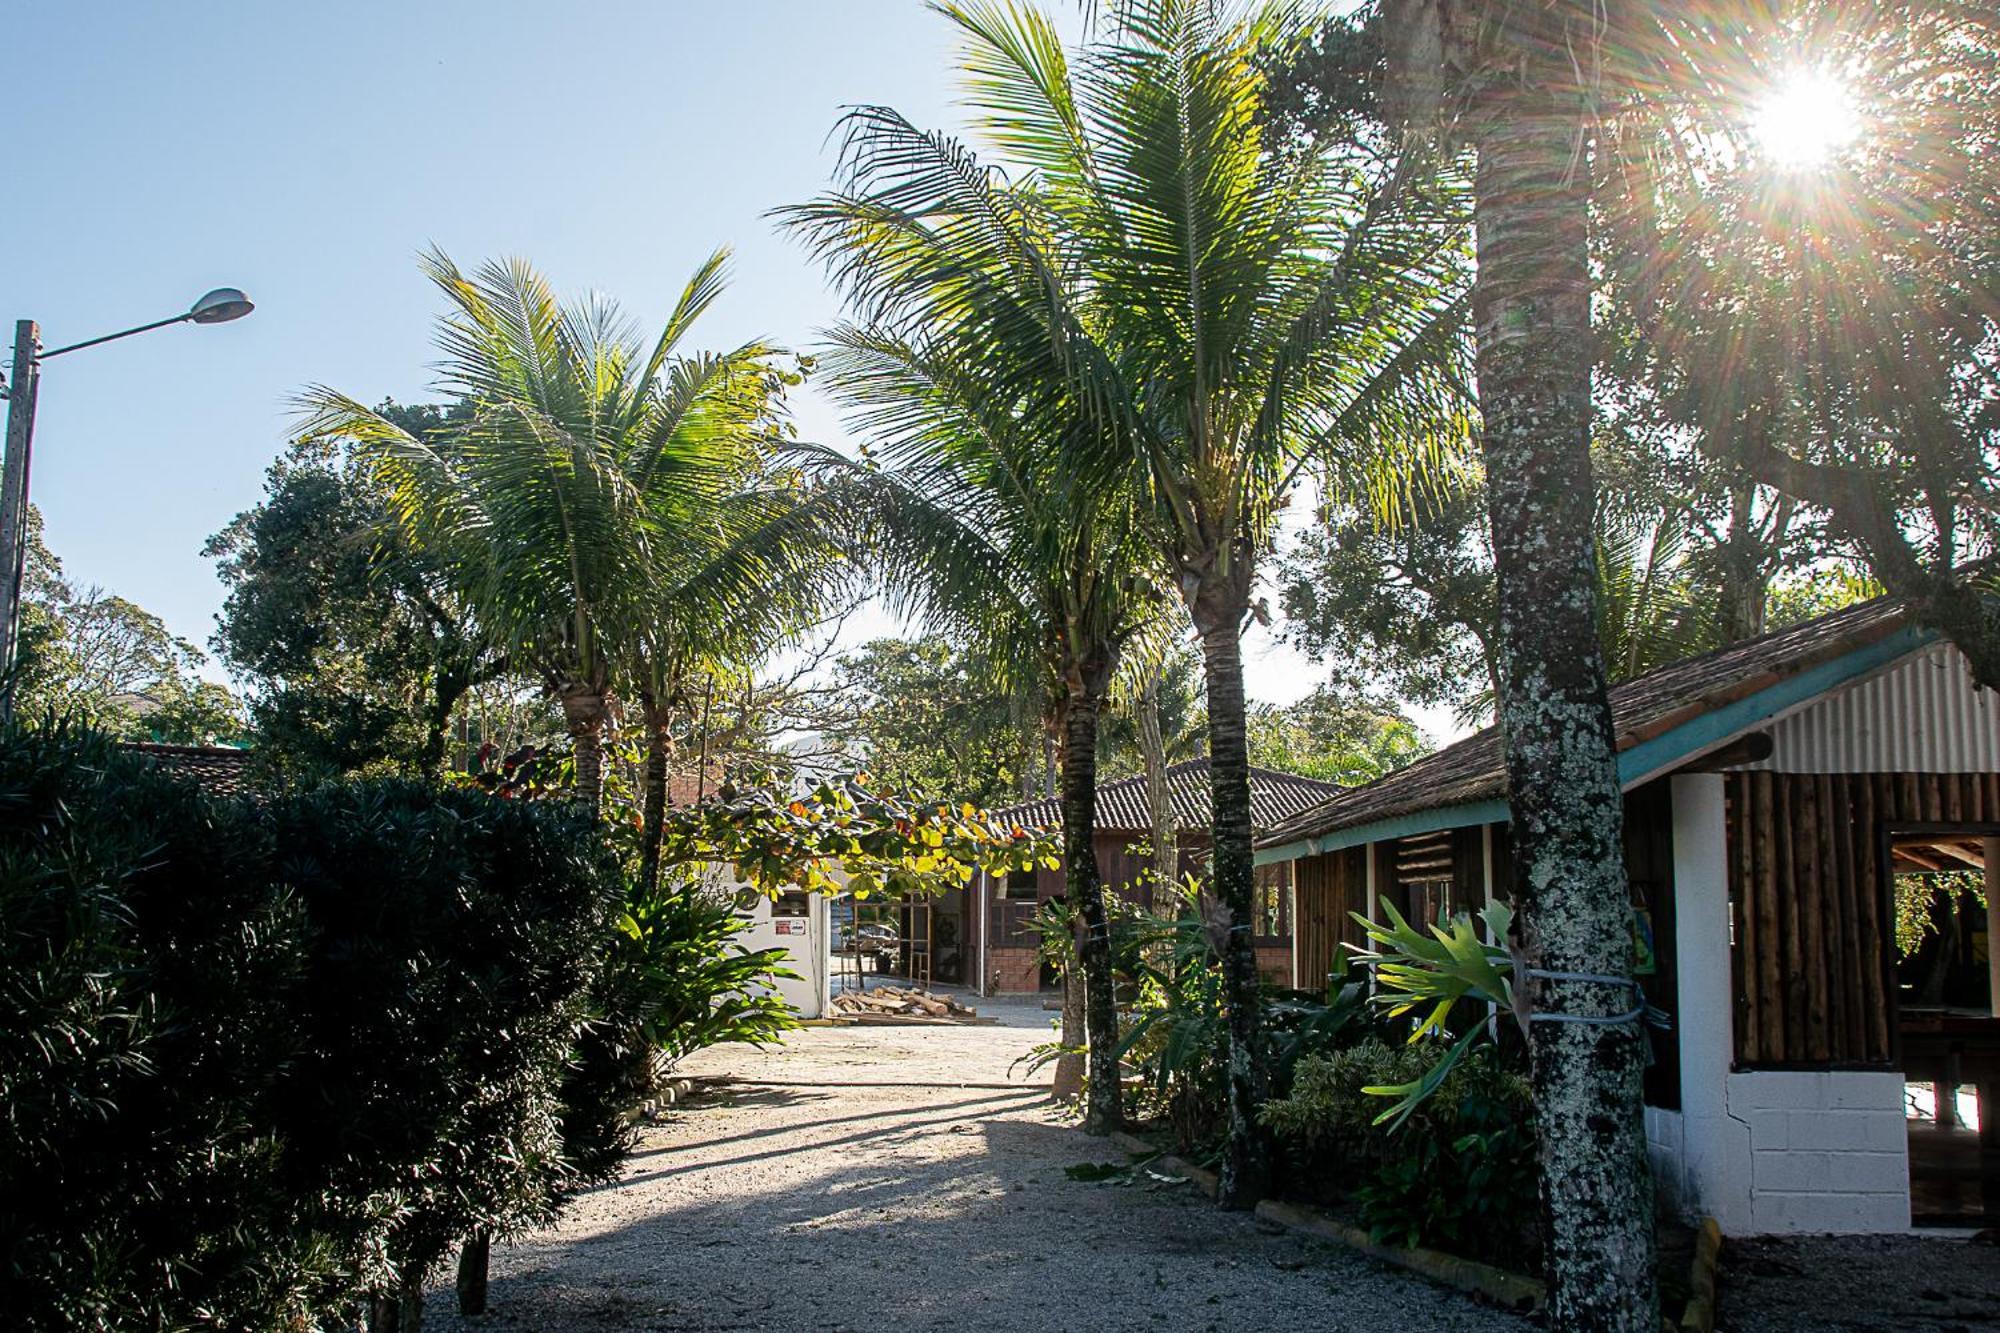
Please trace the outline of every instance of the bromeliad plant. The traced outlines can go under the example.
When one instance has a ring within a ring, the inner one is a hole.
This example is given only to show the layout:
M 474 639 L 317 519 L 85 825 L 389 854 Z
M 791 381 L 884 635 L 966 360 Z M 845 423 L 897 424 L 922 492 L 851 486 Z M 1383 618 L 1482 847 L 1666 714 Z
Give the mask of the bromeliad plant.
M 1498 1026 L 1481 1018 L 1453 1037 L 1450 1019 L 1459 1006 L 1489 1005 L 1492 1017 L 1509 1016 L 1525 1042 L 1533 1016 L 1531 998 L 1516 984 L 1520 962 L 1511 948 L 1485 942 L 1510 939 L 1514 916 L 1510 905 L 1494 900 L 1478 914 L 1486 939 L 1475 929 L 1473 917 L 1462 913 L 1423 932 L 1411 925 L 1391 904 L 1383 903 L 1387 925 L 1351 913 L 1377 949 L 1356 951 L 1356 960 L 1371 969 L 1380 988 L 1371 1001 L 1395 1020 L 1416 1015 L 1409 1042 L 1444 1044 L 1441 1054 L 1414 1081 L 1365 1087 L 1364 1093 L 1396 1099 L 1376 1120 L 1398 1126 L 1441 1087 L 1454 1070 L 1477 1045 L 1498 1045 Z M 1665 1025 L 1666 1015 L 1640 999 L 1634 1017 L 1654 1025 Z

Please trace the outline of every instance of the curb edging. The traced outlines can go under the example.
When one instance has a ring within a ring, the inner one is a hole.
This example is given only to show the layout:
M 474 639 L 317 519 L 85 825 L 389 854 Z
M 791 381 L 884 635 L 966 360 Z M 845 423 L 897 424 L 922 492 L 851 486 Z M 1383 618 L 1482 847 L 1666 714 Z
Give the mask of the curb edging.
M 1713 1333 L 1716 1310 L 1717 1277 L 1722 1236 L 1716 1218 L 1704 1217 L 1699 1225 L 1690 1273 L 1690 1297 L 1679 1325 L 1681 1333 Z

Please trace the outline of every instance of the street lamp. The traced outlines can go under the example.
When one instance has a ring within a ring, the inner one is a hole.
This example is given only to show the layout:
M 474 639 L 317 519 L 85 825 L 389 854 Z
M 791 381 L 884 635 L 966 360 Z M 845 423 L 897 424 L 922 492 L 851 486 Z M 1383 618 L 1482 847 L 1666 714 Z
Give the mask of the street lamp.
M 38 323 L 29 319 L 16 322 L 11 374 L 5 385 L 8 409 L 4 464 L 0 469 L 0 562 L 0 631 L 0 720 L 11 718 L 18 651 L 20 599 L 24 567 L 30 455 L 40 364 L 60 355 L 178 323 L 212 324 L 232 321 L 250 313 L 255 306 L 240 289 L 224 287 L 206 292 L 183 313 L 118 332 L 44 351 L 40 349 Z

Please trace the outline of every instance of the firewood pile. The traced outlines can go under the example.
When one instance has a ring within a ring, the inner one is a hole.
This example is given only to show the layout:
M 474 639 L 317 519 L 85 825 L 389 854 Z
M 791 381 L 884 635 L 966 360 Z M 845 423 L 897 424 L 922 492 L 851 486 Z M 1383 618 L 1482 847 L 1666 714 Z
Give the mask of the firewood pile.
M 968 1020 L 977 1018 L 977 1011 L 951 996 L 936 994 L 926 990 L 883 985 L 870 990 L 843 993 L 832 998 L 832 1010 L 835 1015 L 862 1019 L 883 1017 L 949 1020 Z

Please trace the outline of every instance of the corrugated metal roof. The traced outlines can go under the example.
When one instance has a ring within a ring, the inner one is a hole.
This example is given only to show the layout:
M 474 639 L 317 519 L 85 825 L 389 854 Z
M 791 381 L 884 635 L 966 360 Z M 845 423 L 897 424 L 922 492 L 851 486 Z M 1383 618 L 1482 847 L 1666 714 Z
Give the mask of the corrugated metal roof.
M 1909 620 L 1908 606 L 1902 599 L 1884 597 L 1656 670 L 1612 688 L 1610 700 L 1619 751 L 1623 752 L 1694 719 L 1823 663 L 1885 638 Z M 1497 728 L 1489 728 L 1366 786 L 1346 789 L 1259 837 L 1259 846 L 1276 846 L 1418 812 L 1505 798 L 1506 782 Z
M 1329 794 L 1341 790 L 1337 784 L 1253 766 L 1250 771 L 1253 829 L 1265 830 L 1324 801 Z M 1148 790 L 1145 775 L 1099 784 L 1096 799 L 1096 825 L 1100 831 L 1147 832 L 1151 826 Z M 1179 829 L 1208 829 L 1212 822 L 1211 788 L 1208 780 L 1209 760 L 1204 758 L 1169 766 L 1166 773 L 1171 803 Z M 995 817 L 1028 827 L 1059 828 L 1062 822 L 1060 798 L 1051 796 L 993 812 Z
M 1893 666 L 1777 719 L 1768 729 L 1774 743 L 1771 758 L 1740 767 L 1797 773 L 1925 772 L 1940 773 L 2000 773 L 2000 698 L 1976 685 L 1964 655 L 1953 645 L 1939 643 Z

